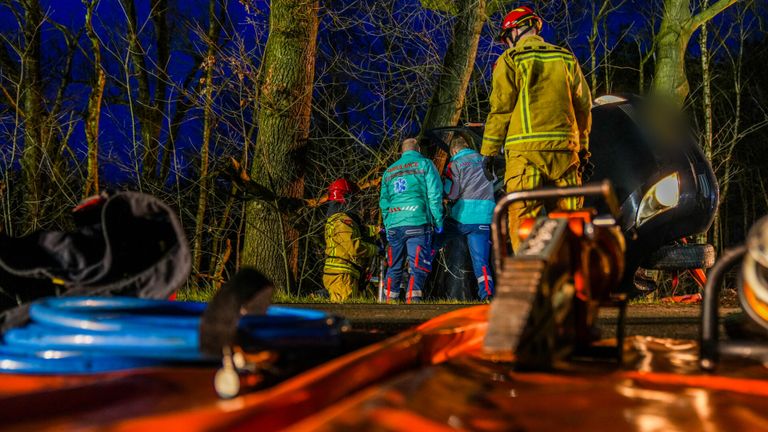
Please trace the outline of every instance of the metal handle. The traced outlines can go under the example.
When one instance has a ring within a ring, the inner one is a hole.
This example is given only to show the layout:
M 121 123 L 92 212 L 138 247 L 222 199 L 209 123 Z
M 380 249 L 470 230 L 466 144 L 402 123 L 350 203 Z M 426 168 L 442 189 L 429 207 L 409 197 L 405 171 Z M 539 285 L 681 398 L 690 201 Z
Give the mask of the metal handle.
M 747 247 L 743 245 L 727 249 L 720 258 L 715 266 L 710 269 L 708 273 L 703 295 L 701 333 L 699 362 L 702 369 L 710 371 L 714 369 L 717 363 L 719 355 L 719 322 L 718 307 L 720 287 L 726 273 L 741 261 L 747 251 Z
M 612 216 L 618 220 L 620 213 L 620 208 L 610 181 L 604 180 L 603 182 L 571 187 L 557 188 L 544 188 L 514 192 L 505 195 L 497 204 L 494 210 L 491 228 L 492 230 L 494 262 L 496 273 L 501 272 L 505 251 L 503 233 L 501 229 L 503 218 L 508 207 L 515 202 L 525 200 L 539 200 L 557 198 L 594 196 L 602 196 Z

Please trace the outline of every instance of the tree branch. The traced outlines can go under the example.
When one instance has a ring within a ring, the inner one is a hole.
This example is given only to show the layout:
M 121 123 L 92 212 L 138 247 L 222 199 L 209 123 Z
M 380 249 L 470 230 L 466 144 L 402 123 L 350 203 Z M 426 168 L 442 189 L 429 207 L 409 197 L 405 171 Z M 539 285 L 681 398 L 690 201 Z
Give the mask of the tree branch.
M 0 85 L 0 92 L 4 95 L 7 100 L 10 107 L 14 109 L 14 110 L 21 118 L 25 118 L 25 114 L 23 110 L 20 110 L 16 102 L 4 86 Z
M 693 32 L 699 27 L 712 19 L 727 8 L 737 2 L 739 0 L 719 0 L 704 10 L 698 13 L 696 16 L 692 17 L 691 22 L 690 31 Z

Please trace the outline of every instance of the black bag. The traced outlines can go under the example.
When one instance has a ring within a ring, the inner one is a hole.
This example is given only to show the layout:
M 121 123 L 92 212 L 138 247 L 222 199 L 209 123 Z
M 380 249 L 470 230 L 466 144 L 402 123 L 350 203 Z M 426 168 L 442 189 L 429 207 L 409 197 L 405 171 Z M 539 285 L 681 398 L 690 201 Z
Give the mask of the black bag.
M 55 295 L 78 296 L 132 296 L 155 299 L 165 299 L 185 283 L 191 271 L 191 256 L 185 236 L 175 212 L 163 202 L 150 195 L 134 192 L 119 192 L 111 194 L 106 193 L 86 201 L 72 211 L 76 229 L 68 232 L 52 231 L 40 231 L 27 236 L 16 238 L 0 235 L 0 311 L 15 308 L 0 314 L 4 329 L 26 322 L 27 303 L 38 298 Z

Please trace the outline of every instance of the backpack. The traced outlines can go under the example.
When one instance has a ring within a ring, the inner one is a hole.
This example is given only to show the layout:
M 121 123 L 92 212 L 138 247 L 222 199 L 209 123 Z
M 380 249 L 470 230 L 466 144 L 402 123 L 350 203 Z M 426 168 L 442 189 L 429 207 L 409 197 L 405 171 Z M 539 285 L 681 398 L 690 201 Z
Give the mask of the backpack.
M 0 323 L 4 329 L 23 324 L 27 319 L 28 302 L 47 296 L 128 296 L 155 299 L 166 299 L 186 282 L 191 270 L 190 250 L 177 215 L 170 207 L 155 197 L 147 194 L 128 191 L 103 194 L 86 200 L 72 211 L 75 229 L 71 231 L 38 231 L 26 236 L 15 238 L 0 234 L 0 312 Z

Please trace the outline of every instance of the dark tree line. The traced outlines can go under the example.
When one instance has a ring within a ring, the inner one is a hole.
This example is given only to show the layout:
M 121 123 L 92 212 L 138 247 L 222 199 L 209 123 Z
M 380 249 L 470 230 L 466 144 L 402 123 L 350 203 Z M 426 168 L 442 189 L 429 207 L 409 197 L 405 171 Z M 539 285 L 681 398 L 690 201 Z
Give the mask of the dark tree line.
M 54 0 L 0 0 L 0 229 L 11 236 L 69 225 L 68 210 L 80 199 L 105 188 L 131 188 L 159 195 L 179 210 L 194 249 L 193 288 L 215 287 L 241 264 L 253 265 L 269 274 L 288 294 L 313 291 L 320 280 L 324 189 L 332 179 L 344 176 L 363 185 L 362 208 L 367 221 L 378 222 L 376 178 L 396 156 L 398 141 L 428 128 L 485 119 L 492 64 L 504 48 L 493 42 L 503 12 L 518 3 L 495 0 L 358 0 L 274 0 L 270 2 L 214 0 L 84 0 L 79 8 L 65 9 Z M 723 203 L 711 235 L 721 248 L 740 240 L 753 220 L 768 212 L 768 161 L 762 148 L 768 140 L 767 80 L 760 68 L 768 57 L 767 5 L 755 0 L 606 0 L 562 2 L 530 1 L 545 18 L 545 37 L 576 52 L 595 94 L 611 92 L 652 93 L 672 98 L 686 111 L 720 179 Z M 257 187 L 246 192 L 232 180 L 232 160 Z M 439 164 L 446 155 L 435 152 Z

